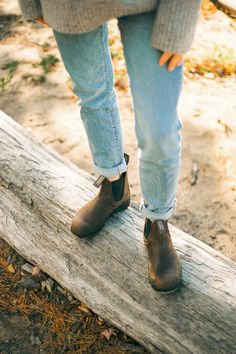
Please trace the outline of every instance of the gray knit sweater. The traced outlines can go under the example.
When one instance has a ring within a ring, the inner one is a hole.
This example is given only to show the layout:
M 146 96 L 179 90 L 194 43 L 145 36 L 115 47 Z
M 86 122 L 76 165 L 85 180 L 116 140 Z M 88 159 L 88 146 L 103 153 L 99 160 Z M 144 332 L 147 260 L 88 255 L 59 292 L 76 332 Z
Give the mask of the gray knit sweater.
M 59 32 L 75 34 L 91 31 L 110 19 L 132 14 L 144 13 L 145 12 L 156 11 L 156 15 L 151 40 L 151 45 L 157 49 L 174 53 L 184 53 L 190 48 L 193 38 L 201 4 L 201 0 L 19 0 L 20 5 L 24 16 L 28 19 L 33 19 L 39 17 L 43 17 L 46 22 L 54 29 Z

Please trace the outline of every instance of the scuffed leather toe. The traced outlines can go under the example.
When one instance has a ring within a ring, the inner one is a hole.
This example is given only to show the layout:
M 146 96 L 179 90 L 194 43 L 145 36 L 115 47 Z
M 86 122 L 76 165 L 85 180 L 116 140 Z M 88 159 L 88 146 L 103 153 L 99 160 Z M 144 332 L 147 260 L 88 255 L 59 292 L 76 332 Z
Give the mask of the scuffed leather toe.
M 78 216 L 75 216 L 72 221 L 71 226 L 71 232 L 79 237 L 85 237 L 97 231 L 97 228 L 95 224 L 93 228 L 92 229 L 91 225 L 84 220 L 80 220 L 82 219 Z M 99 227 L 101 227 L 100 225 Z
M 152 222 L 146 218 L 144 230 L 144 240 L 147 247 L 148 255 L 148 270 L 149 280 L 153 288 L 158 291 L 162 293 L 169 293 L 175 291 L 178 287 L 180 283 L 181 277 L 181 264 L 179 258 L 175 249 L 173 245 L 167 224 L 167 221 L 160 221 Z
M 120 178 L 123 182 L 123 194 L 122 198 L 118 201 L 115 200 L 112 193 L 112 185 L 110 181 L 106 178 L 102 183 L 101 188 L 97 196 L 86 204 L 79 210 L 78 210 L 73 219 L 71 225 L 71 232 L 79 237 L 84 237 L 89 236 L 94 233 L 100 230 L 104 225 L 106 220 L 111 214 L 125 209 L 129 206 L 130 202 L 130 192 L 128 184 L 127 174 L 125 171 Z

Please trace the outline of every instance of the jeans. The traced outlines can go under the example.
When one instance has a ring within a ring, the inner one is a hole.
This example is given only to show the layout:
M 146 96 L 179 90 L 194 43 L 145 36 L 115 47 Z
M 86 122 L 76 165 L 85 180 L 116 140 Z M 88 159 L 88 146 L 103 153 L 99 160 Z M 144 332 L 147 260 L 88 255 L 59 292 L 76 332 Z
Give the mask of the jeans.
M 180 92 L 182 87 L 183 65 L 176 67 L 173 72 L 169 72 L 166 65 L 160 66 L 158 62 L 162 52 L 150 47 L 150 40 L 155 16 L 154 12 L 122 17 L 118 19 L 130 83 L 135 115 L 135 130 L 140 153 L 139 162 L 139 174 L 142 197 L 141 212 L 145 217 L 155 220 L 161 219 L 166 220 L 172 215 L 176 202 L 175 198 L 179 175 L 180 157 L 181 124 L 177 114 L 177 105 Z M 124 151 L 119 112 L 114 87 L 113 69 L 109 49 L 107 24 L 105 23 L 93 31 L 81 34 L 65 34 L 53 31 L 65 66 L 73 81 L 73 92 L 80 97 L 81 116 L 87 135 L 93 159 L 95 172 L 106 177 L 113 177 L 127 170 L 124 158 Z

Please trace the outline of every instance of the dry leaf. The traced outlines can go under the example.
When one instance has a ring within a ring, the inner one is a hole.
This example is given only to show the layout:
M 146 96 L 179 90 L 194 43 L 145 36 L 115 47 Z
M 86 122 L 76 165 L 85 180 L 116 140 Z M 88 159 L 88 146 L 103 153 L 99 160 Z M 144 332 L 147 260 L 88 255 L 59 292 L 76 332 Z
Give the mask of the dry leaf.
M 12 264 L 10 264 L 7 268 L 7 270 L 11 272 L 11 273 L 15 273 L 15 270 Z
M 32 275 L 35 276 L 42 276 L 42 273 L 39 267 L 35 266 L 32 271 Z
M 100 326 L 104 323 L 104 321 L 99 315 L 97 321 Z
M 220 120 L 219 118 L 217 122 L 224 127 L 225 131 L 225 133 L 227 136 L 228 138 L 231 132 L 232 134 L 232 129 L 229 127 L 230 126 Z
M 116 86 L 120 88 L 118 89 L 125 90 L 127 89 L 127 84 L 125 79 L 123 78 L 122 78 L 118 80 L 117 79 Z
M 83 303 L 77 307 L 82 311 L 86 313 L 90 313 L 90 311 L 88 307 Z
M 115 333 L 115 329 L 111 328 L 109 328 L 105 330 L 100 333 L 109 341 L 110 337 L 113 335 L 117 336 L 116 331 Z
M 193 113 L 193 117 L 199 117 L 201 114 L 201 110 L 197 108 L 196 108 Z

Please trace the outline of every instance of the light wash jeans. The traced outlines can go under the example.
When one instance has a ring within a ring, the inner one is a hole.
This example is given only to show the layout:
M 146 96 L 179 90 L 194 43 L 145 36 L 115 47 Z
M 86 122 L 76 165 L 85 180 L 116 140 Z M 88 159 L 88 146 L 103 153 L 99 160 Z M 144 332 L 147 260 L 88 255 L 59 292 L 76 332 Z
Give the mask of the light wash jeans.
M 127 67 L 131 86 L 135 115 L 135 130 L 140 151 L 139 170 L 140 183 L 143 199 L 141 207 L 142 214 L 147 218 L 155 220 L 161 219 L 166 220 L 172 215 L 175 204 L 175 198 L 178 181 L 180 161 L 180 133 L 181 125 L 176 112 L 178 100 L 182 85 L 182 65 L 169 72 L 166 65 L 162 67 L 157 63 L 162 53 L 149 46 L 155 14 L 151 12 L 142 14 L 123 17 L 118 19 Z M 83 34 L 66 34 L 54 32 L 55 37 L 64 63 L 73 81 L 73 91 L 80 97 L 81 115 L 87 134 L 94 163 L 95 172 L 106 177 L 113 177 L 126 170 L 122 136 L 119 113 L 114 87 L 113 70 L 109 49 L 107 23 L 94 30 Z

